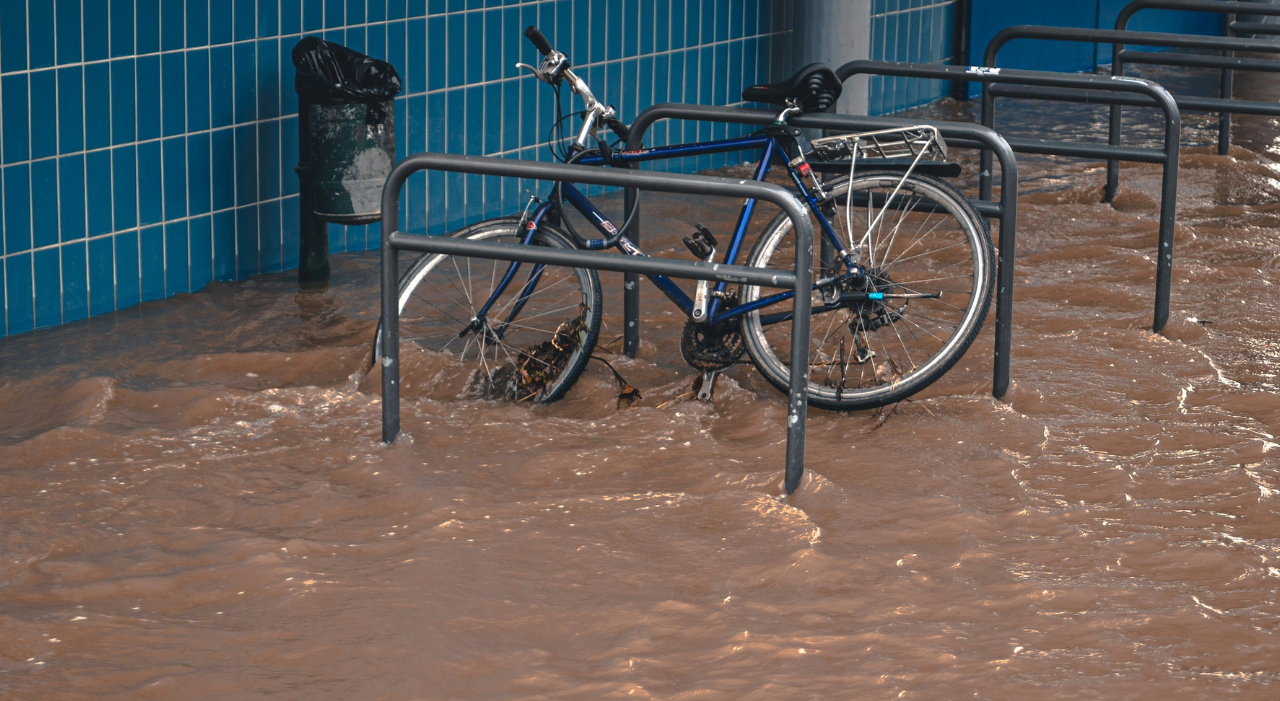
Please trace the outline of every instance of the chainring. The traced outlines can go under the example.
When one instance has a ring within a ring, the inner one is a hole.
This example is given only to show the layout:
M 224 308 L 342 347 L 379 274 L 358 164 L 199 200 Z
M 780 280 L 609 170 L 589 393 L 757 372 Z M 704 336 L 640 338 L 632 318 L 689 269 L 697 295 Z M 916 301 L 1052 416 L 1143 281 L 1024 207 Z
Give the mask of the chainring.
M 718 370 L 731 366 L 741 359 L 746 349 L 745 341 L 741 333 L 739 316 L 731 320 L 714 326 L 696 324 L 691 321 L 686 322 L 681 337 L 681 352 L 686 362 L 693 368 L 704 371 Z

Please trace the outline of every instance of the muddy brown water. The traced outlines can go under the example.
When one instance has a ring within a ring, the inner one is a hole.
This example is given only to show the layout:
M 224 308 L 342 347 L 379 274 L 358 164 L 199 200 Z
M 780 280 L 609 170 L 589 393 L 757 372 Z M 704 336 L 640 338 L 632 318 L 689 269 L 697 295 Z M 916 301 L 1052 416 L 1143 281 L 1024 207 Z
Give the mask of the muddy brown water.
M 376 316 L 376 255 L 337 255 L 331 287 L 299 291 L 290 274 L 256 278 L 0 342 L 0 698 L 13 699 L 566 699 L 1105 698 L 1126 699 L 1275 698 L 1280 695 L 1280 440 L 1280 332 L 1275 327 L 1280 246 L 1280 126 L 1242 118 L 1231 156 L 1214 155 L 1209 118 L 1187 118 L 1171 321 L 1165 334 L 1150 333 L 1158 169 L 1126 165 L 1116 206 L 1100 203 L 1101 164 L 1024 158 L 1012 387 L 1005 403 L 990 398 L 991 325 L 954 372 L 893 412 L 810 413 L 807 477 L 795 497 L 780 498 L 784 401 L 747 366 L 732 369 L 711 405 L 679 400 L 694 376 L 678 357 L 679 318 L 647 291 L 642 357 L 612 360 L 645 399 L 618 410 L 612 376 L 595 363 L 565 401 L 545 408 L 457 398 L 455 372 L 431 358 L 407 358 L 403 440 L 381 446 L 377 378 L 360 375 Z M 649 196 L 645 247 L 673 252 L 692 219 L 726 230 L 736 203 Z M 1100 110 L 1009 106 L 1001 123 L 1015 133 L 1078 134 L 1103 122 Z M 606 344 L 620 333 L 617 277 L 606 276 Z M 1159 131 L 1134 117 L 1135 144 Z M 929 114 L 965 113 L 971 105 L 941 104 Z

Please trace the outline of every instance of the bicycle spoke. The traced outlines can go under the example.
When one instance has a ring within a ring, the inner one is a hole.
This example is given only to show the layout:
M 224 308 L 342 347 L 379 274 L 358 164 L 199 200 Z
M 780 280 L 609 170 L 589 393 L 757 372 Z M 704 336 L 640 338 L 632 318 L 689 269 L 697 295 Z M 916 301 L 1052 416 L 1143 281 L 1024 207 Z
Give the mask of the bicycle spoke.
M 899 210 L 899 215 L 891 233 L 888 241 L 885 246 L 884 251 L 887 257 L 888 252 L 892 249 L 894 241 L 901 226 L 906 217 L 914 210 L 915 206 L 922 199 L 917 197 L 913 199 L 907 210 Z
M 465 284 L 461 290 L 467 302 L 473 318 L 477 312 L 469 285 Z M 457 261 L 455 256 L 449 256 L 448 259 L 455 270 L 459 281 L 463 281 L 463 276 L 462 272 L 458 267 Z M 469 269 L 469 258 L 467 266 Z M 468 276 L 467 281 L 471 279 Z
M 911 370 L 914 371 L 917 367 L 908 350 L 906 345 L 896 327 L 896 324 L 890 324 L 891 327 L 899 343 L 902 347 L 907 359 L 911 366 Z
M 459 319 L 448 312 L 441 308 L 430 300 L 415 291 L 414 296 L 430 306 L 436 309 L 452 320 L 460 324 L 465 328 L 470 322 Z
M 510 309 L 520 298 L 525 286 L 522 284 L 519 291 L 514 295 L 500 308 L 492 313 L 499 315 Z M 563 276 L 558 280 L 544 287 L 539 285 L 530 296 L 529 299 L 533 299 L 533 295 L 548 291 L 558 285 L 570 280 L 571 278 L 567 276 Z
M 949 244 L 941 248 L 926 252 L 917 254 L 904 259 L 897 259 L 890 265 L 896 266 L 909 260 L 913 260 L 924 256 L 931 255 L 953 248 L 960 247 L 967 247 L 967 242 L 958 242 L 953 244 Z M 883 270 L 890 270 L 893 268 L 887 267 Z
M 945 340 L 940 338 L 921 325 L 906 317 L 902 317 L 901 320 L 913 325 L 917 328 L 933 337 L 935 339 L 945 344 Z M 920 317 L 924 319 L 928 317 Z M 942 322 L 934 322 L 938 324 Z
M 923 224 L 927 222 L 928 217 L 918 229 L 916 234 L 898 257 L 888 263 L 885 267 L 898 263 L 901 256 L 928 237 L 935 234 L 940 226 L 950 219 L 945 216 L 939 218 L 938 222 L 927 230 L 923 230 Z M 952 231 L 952 229 L 946 229 L 944 232 Z

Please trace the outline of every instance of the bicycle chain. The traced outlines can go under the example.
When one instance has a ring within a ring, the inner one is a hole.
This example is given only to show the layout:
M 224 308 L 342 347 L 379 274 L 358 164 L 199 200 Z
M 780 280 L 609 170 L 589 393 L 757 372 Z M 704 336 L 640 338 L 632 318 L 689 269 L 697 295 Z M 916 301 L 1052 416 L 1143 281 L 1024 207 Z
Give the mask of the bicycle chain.
M 693 368 L 704 371 L 720 370 L 735 364 L 741 359 L 746 350 L 745 341 L 741 333 L 740 325 L 736 319 L 713 327 L 687 322 L 681 335 L 681 352 L 686 362 Z

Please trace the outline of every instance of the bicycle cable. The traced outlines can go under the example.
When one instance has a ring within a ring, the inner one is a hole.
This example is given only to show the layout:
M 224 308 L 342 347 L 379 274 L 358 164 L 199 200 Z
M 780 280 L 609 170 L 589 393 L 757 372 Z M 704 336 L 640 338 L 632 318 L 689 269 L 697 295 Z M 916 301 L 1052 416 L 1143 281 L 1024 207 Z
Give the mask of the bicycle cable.
M 562 191 L 563 183 L 558 181 L 555 186 L 555 202 L 560 211 L 560 220 L 569 234 L 580 247 L 589 250 L 605 250 L 615 247 L 624 235 L 631 229 L 639 213 L 639 192 L 635 197 L 623 223 L 614 234 L 602 239 L 585 239 L 575 230 L 564 209 L 563 205 L 564 199 Z M 584 150 L 570 156 L 566 163 L 571 164 L 589 155 L 599 154 L 600 148 Z M 630 168 L 625 163 L 617 167 Z
M 564 129 L 564 122 L 576 114 L 585 120 L 586 112 L 564 114 L 560 84 L 554 85 L 555 103 L 557 118 L 550 128 L 547 137 L 547 147 L 553 157 L 567 164 L 572 164 L 588 155 L 599 155 L 611 167 L 631 168 L 627 165 L 611 159 L 613 147 L 597 137 L 599 148 L 587 149 L 573 153 L 564 144 L 567 139 Z M 639 199 L 638 192 L 625 218 L 623 225 L 611 235 L 601 239 L 585 239 L 576 231 L 563 208 L 563 182 L 557 182 L 555 186 L 555 202 L 560 211 L 560 219 L 565 229 L 579 246 L 588 250 L 605 250 L 615 247 L 636 220 L 639 210 Z M 604 153 L 607 148 L 609 154 Z
M 560 85 L 554 86 L 555 106 L 557 117 L 548 130 L 546 145 L 553 158 L 561 162 L 568 162 L 572 154 L 569 148 L 564 144 L 570 137 L 566 135 L 564 128 L 564 122 L 576 115 L 585 120 L 586 111 L 564 113 Z

